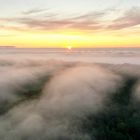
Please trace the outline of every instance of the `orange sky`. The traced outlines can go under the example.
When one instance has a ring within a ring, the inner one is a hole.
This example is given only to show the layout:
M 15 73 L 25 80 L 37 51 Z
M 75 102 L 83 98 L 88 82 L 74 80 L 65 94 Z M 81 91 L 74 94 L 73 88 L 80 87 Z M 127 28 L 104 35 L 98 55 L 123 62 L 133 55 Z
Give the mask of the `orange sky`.
M 56 7 L 58 1 L 54 0 L 53 1 L 47 0 L 51 6 L 46 8 L 46 0 L 41 0 L 40 2 L 31 4 L 34 1 L 30 0 L 30 3 L 25 3 L 24 4 L 24 0 L 21 6 L 17 0 L 9 7 L 8 2 L 10 2 L 9 0 L 5 0 L 5 2 L 0 2 L 1 13 L 0 16 L 0 46 L 6 46 L 29 47 L 65 47 L 69 46 L 76 47 L 140 47 L 140 5 L 137 0 L 128 0 L 126 4 L 126 0 L 122 0 L 119 4 L 117 0 L 109 0 L 112 5 L 107 4 L 100 6 L 100 2 L 96 0 L 87 0 L 87 2 L 83 1 L 83 5 L 79 6 L 79 0 L 76 3 L 72 0 L 68 6 L 66 1 L 62 0 L 63 2 L 61 6 Z M 68 9 L 69 6 L 73 7 L 73 10 Z M 84 4 L 87 4 L 87 8 L 84 7 Z M 38 3 L 38 8 L 34 5 Z M 103 0 L 102 2 L 107 2 L 107 0 Z M 93 7 L 89 6 L 93 3 Z M 116 1 L 115 5 L 112 4 Z M 3 11 L 7 8 L 8 10 Z M 30 6 L 28 8 L 27 4 Z M 95 4 L 98 3 L 98 5 Z

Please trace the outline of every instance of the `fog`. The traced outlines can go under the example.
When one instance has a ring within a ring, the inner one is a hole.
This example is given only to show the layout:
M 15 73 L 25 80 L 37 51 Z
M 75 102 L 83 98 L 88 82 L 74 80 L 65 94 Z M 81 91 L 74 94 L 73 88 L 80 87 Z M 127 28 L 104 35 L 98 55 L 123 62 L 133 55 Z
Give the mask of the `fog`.
M 123 110 L 122 114 L 131 115 L 129 117 L 139 113 L 140 91 L 140 66 L 133 64 L 105 64 L 99 63 L 78 61 L 71 59 L 64 61 L 57 58 L 53 59 L 36 59 L 32 56 L 19 59 L 10 57 L 0 58 L 0 132 L 0 139 L 5 140 L 71 140 L 86 140 L 101 139 L 98 135 L 99 130 L 102 137 L 102 130 L 98 129 L 98 123 L 103 121 L 97 121 L 96 123 L 97 118 L 105 118 L 111 112 L 114 116 L 117 111 L 115 110 Z M 130 110 L 128 106 L 134 108 L 132 113 L 129 114 Z M 134 139 L 139 138 L 138 136 L 129 135 Z M 127 109 L 119 109 L 122 107 L 127 107 Z M 120 134 L 121 129 L 116 131 Z M 106 135 L 104 135 L 103 140 L 106 139 Z M 109 126 L 111 131 L 113 126 Z M 104 125 L 102 125 L 102 129 L 104 129 Z M 117 114 L 117 117 L 121 114 Z M 121 98 L 123 101 L 120 102 Z

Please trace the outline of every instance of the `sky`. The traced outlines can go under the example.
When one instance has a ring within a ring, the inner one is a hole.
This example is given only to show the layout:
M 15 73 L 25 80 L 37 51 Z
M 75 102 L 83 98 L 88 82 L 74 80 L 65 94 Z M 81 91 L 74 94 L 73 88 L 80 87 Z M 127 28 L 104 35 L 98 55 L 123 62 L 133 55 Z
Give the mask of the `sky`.
M 39 1 L 31 0 L 0 0 L 0 46 L 9 46 L 24 47 L 28 48 L 37 47 L 42 48 L 49 47 L 65 47 L 69 46 L 74 47 L 140 47 L 140 0 L 37 0 Z

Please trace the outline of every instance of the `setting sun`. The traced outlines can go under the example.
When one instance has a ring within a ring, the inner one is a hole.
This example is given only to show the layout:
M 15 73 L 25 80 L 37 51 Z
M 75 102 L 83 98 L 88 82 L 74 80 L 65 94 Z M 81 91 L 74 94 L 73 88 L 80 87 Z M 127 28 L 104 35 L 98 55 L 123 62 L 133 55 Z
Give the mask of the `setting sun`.
M 71 50 L 72 48 L 72 46 L 67 46 L 68 50 Z

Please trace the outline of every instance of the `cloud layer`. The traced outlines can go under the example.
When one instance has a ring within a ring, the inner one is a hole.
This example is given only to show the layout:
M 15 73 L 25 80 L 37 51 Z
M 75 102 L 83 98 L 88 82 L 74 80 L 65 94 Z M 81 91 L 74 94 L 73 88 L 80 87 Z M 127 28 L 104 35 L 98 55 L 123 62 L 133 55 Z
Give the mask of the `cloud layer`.
M 10 18 L 0 18 L 0 21 L 5 23 L 10 22 L 16 25 L 12 27 L 12 24 L 11 26 L 11 30 L 13 27 L 29 29 L 30 28 L 50 30 L 61 29 L 77 29 L 91 31 L 102 29 L 107 30 L 108 28 L 112 30 L 118 30 L 135 26 L 140 24 L 140 19 L 139 15 L 140 9 L 139 7 L 134 7 L 121 13 L 119 17 L 116 16 L 118 10 L 113 10 L 93 11 L 83 14 L 67 15 L 56 13 L 51 12 L 49 9 L 42 9 L 36 8 L 22 12 L 23 13 L 19 16 L 14 16 Z M 111 18 L 113 19 L 109 19 L 110 15 L 112 15 L 113 13 L 114 17 Z
M 127 78 L 135 78 L 139 79 L 139 69 L 136 73 L 131 69 L 135 67 L 131 65 L 121 65 L 123 66 L 115 65 L 104 65 L 84 63 L 72 62 L 50 61 L 26 61 L 20 60 L 20 63 L 15 61 L 9 60 L 11 63 L 0 64 L 0 73 L 1 77 L 0 84 L 0 139 L 7 140 L 16 140 L 14 139 L 22 140 L 26 139 L 35 140 L 46 140 L 44 139 L 53 140 L 63 139 L 76 140 L 90 140 L 96 137 L 96 133 L 92 132 L 92 137 L 88 131 L 83 130 L 82 126 L 83 122 L 87 122 L 87 117 L 91 115 L 96 115 L 104 109 L 106 103 L 110 103 L 111 96 L 116 94 L 116 92 L 123 87 Z M 132 97 L 139 97 L 139 84 L 138 82 L 136 88 Z M 135 101 L 135 98 L 131 99 Z M 91 127 L 94 128 L 94 125 Z
M 127 11 L 125 11 L 123 16 L 118 18 L 113 21 L 113 22 L 109 27 L 109 28 L 116 29 L 116 30 L 119 29 L 127 28 L 132 27 L 138 25 L 140 25 L 140 17 L 139 12 L 140 14 L 140 8 L 136 7 L 133 8 Z

